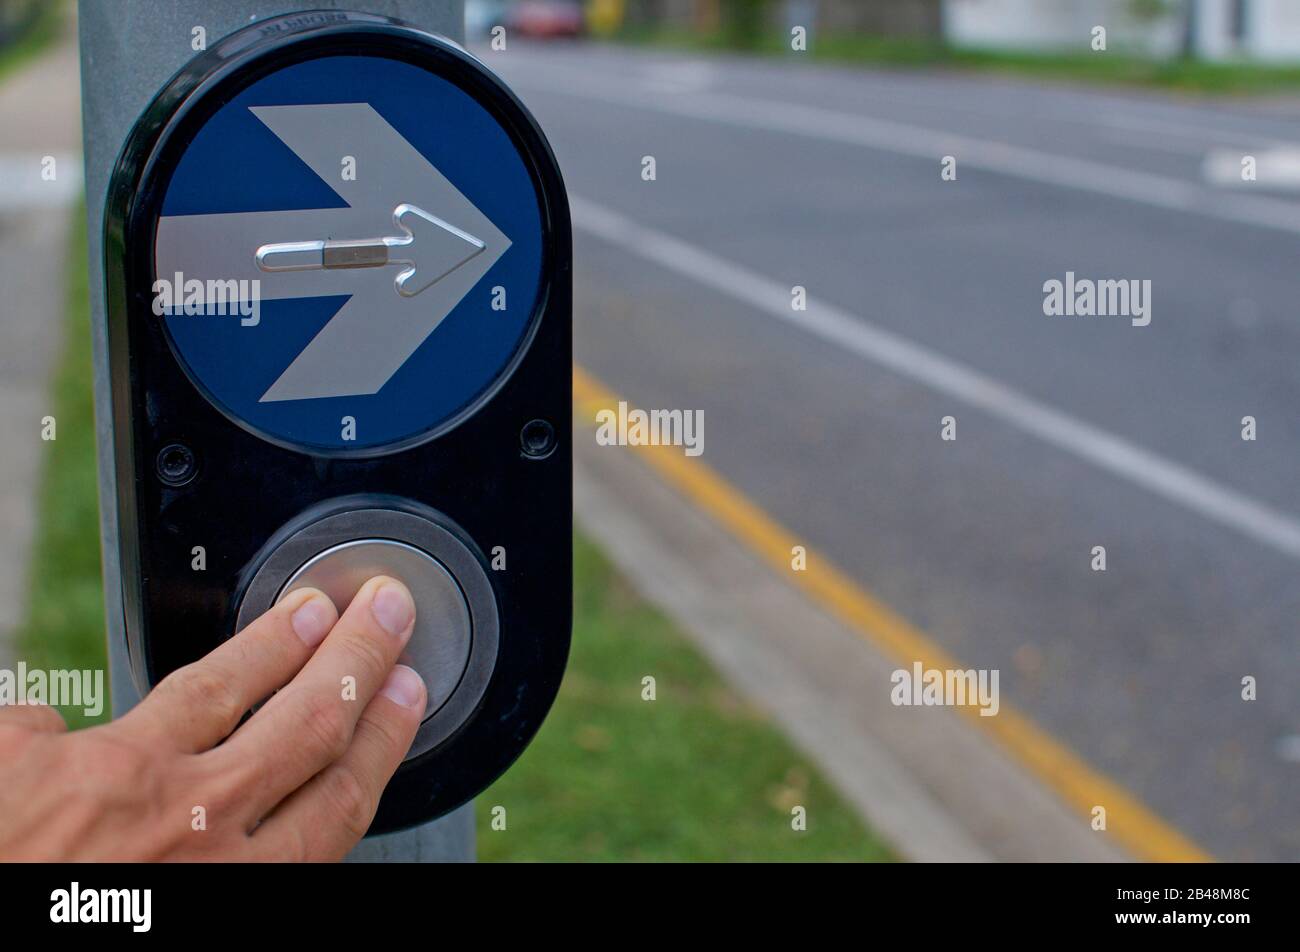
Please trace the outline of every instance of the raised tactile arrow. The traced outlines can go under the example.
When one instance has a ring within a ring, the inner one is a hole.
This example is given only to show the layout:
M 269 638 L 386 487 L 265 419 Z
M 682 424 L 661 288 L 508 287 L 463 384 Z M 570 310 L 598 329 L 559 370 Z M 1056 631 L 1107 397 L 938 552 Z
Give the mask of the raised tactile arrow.
M 510 240 L 474 205 L 366 102 L 252 107 L 252 113 L 348 203 L 347 208 L 160 217 L 154 258 L 159 276 L 182 272 L 187 280 L 260 280 L 262 300 L 343 295 L 351 296 L 261 397 L 262 402 L 376 393 L 509 248 Z M 355 158 L 356 179 L 341 179 L 340 162 L 345 155 Z M 368 239 L 348 236 L 384 234 L 395 226 L 401 235 Z M 405 265 L 394 278 L 385 264 Z
M 412 205 L 402 204 L 393 210 L 393 222 L 402 232 L 400 236 L 346 240 L 331 239 L 269 244 L 261 247 L 254 253 L 259 269 L 267 272 L 367 268 L 397 264 L 405 266 L 394 280 L 395 291 L 403 296 L 412 298 L 484 250 L 485 246 L 479 239 Z

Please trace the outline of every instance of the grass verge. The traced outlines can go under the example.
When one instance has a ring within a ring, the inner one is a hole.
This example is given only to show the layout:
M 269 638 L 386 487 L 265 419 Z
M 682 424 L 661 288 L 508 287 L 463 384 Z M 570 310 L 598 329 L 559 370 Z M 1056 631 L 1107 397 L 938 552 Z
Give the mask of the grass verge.
M 69 261 L 63 352 L 56 369 L 51 396 L 57 438 L 47 443 L 39 499 L 38 522 L 34 541 L 27 612 L 17 640 L 20 656 L 31 666 L 43 668 L 107 669 L 99 538 L 92 360 L 87 281 L 85 211 L 79 207 L 73 214 L 74 226 Z M 63 708 L 62 712 L 72 728 L 91 724 L 80 709 Z M 108 720 L 108 705 L 98 721 Z
M 760 55 L 811 56 L 815 60 L 879 67 L 965 70 L 1090 84 L 1149 87 L 1188 93 L 1223 95 L 1282 93 L 1300 91 L 1300 66 L 1241 63 L 1211 63 L 1188 58 L 1152 59 L 1113 50 L 1101 53 L 1046 52 L 1042 53 L 957 49 L 935 40 L 848 34 L 819 36 L 810 40 L 808 53 L 791 53 L 785 36 L 775 31 L 742 40 L 727 32 L 696 32 L 666 29 L 628 29 L 616 34 L 616 41 L 712 52 L 741 52 Z
M 662 615 L 644 602 L 590 542 L 575 538 L 575 617 L 571 658 L 560 696 L 536 739 L 511 770 L 477 800 L 479 856 L 485 860 L 821 861 L 889 859 L 888 852 L 862 825 L 802 755 L 755 709 L 735 694 Z M 806 808 L 807 830 L 792 830 L 792 809 Z M 642 700 L 643 677 L 654 676 L 656 700 Z M 505 807 L 505 830 L 493 829 L 495 807 Z
M 806 761 L 769 722 L 728 688 L 670 623 L 642 600 L 589 541 L 576 537 L 573 650 L 560 697 L 538 736 L 516 765 L 478 799 L 479 853 L 483 860 L 883 860 L 891 857 Z M 20 629 L 20 655 L 32 666 L 76 669 L 105 666 L 104 620 L 99 558 L 96 459 L 84 212 L 76 212 L 64 346 L 52 393 L 58 438 L 47 444 L 27 622 Z M 657 700 L 642 701 L 642 677 L 655 677 Z M 807 831 L 793 831 L 791 810 L 806 807 Z M 493 829 L 493 806 L 506 808 L 506 830 Z M 63 710 L 72 727 L 88 724 L 79 710 Z

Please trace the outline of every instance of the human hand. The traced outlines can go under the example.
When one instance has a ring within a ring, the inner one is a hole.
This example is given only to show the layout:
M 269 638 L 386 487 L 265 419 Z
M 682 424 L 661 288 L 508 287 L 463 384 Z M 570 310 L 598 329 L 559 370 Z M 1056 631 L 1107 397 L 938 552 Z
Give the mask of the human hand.
M 0 706 L 0 860 L 227 860 L 339 860 L 366 833 L 383 789 L 411 745 L 425 709 L 427 691 L 417 672 L 396 662 L 412 633 L 415 609 L 410 594 L 400 582 L 383 576 L 367 581 L 341 618 L 329 598 L 315 589 L 298 590 L 203 659 L 172 673 L 120 721 L 69 734 L 55 709 L 37 706 Z M 265 700 L 253 716 L 241 724 L 244 713 Z

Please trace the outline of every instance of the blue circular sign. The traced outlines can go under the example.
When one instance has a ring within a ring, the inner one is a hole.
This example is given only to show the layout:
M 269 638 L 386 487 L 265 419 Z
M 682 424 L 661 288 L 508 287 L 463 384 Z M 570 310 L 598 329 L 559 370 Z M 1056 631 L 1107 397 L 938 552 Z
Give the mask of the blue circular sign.
M 218 108 L 194 135 L 167 183 L 155 240 L 154 306 L 189 377 L 220 410 L 266 439 L 310 452 L 377 452 L 435 434 L 471 410 L 509 370 L 531 331 L 542 283 L 543 224 L 534 178 L 509 134 L 477 99 L 447 79 L 409 63 L 379 56 L 331 55 L 294 63 L 260 78 Z

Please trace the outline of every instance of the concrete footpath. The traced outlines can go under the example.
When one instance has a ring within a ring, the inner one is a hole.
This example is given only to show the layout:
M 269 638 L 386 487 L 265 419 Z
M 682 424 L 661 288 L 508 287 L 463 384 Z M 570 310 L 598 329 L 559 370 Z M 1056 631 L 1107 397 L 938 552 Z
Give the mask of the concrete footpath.
M 42 439 L 42 419 L 54 414 L 51 377 L 61 345 L 68 283 L 67 264 L 72 217 L 81 189 L 79 70 L 74 26 L 70 22 L 59 44 L 0 81 L 0 493 L 0 667 L 9 667 L 15 659 L 14 634 L 25 614 L 29 583 L 30 551 L 37 518 L 38 489 L 45 445 Z

